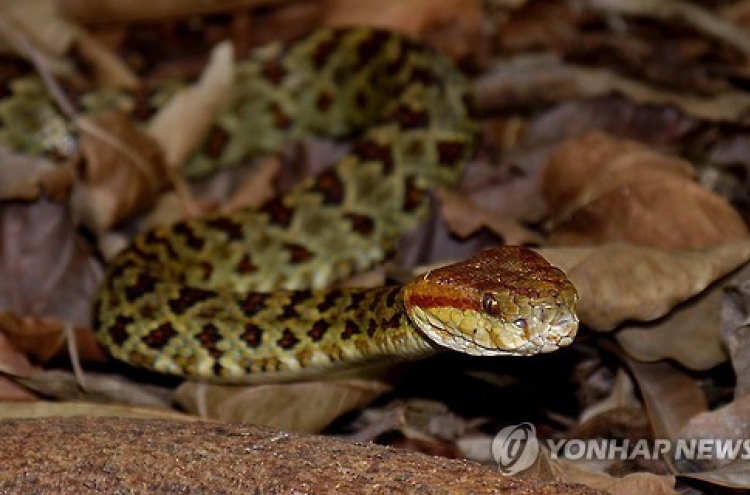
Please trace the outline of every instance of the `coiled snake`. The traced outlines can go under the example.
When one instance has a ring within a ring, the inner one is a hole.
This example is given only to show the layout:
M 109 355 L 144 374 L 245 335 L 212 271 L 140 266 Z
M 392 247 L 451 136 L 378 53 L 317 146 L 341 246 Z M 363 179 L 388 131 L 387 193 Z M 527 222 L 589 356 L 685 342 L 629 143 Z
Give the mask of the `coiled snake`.
M 230 165 L 251 152 L 275 149 L 285 141 L 315 134 L 342 136 L 358 132 L 349 152 L 332 167 L 256 209 L 181 221 L 140 235 L 111 262 L 107 280 L 99 292 L 94 311 L 97 336 L 115 358 L 160 372 L 229 383 L 285 379 L 381 360 L 419 357 L 446 348 L 476 355 L 525 355 L 551 351 L 571 342 L 577 327 L 575 290 L 562 272 L 528 249 L 504 248 L 487 251 L 459 264 L 436 270 L 404 286 L 369 289 L 326 289 L 331 283 L 383 261 L 400 234 L 414 227 L 427 211 L 430 187 L 455 185 L 474 147 L 475 126 L 467 111 L 467 83 L 451 63 L 412 40 L 380 30 L 360 29 L 322 30 L 288 46 L 274 45 L 259 49 L 238 65 L 233 89 L 213 135 L 196 158 Z

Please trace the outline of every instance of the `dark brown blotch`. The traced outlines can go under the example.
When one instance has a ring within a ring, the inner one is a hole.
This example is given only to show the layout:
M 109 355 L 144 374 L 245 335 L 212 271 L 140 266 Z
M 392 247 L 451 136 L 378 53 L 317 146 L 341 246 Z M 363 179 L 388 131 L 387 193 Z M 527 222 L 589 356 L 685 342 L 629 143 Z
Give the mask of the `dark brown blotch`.
M 256 272 L 258 269 L 257 265 L 254 264 L 249 254 L 244 254 L 240 260 L 235 267 L 237 272 L 241 274 L 245 275 Z
M 129 337 L 128 327 L 134 322 L 134 318 L 121 315 L 117 315 L 115 322 L 108 330 L 108 334 L 113 342 L 118 345 L 122 345 Z
M 291 349 L 299 343 L 299 339 L 295 335 L 290 329 L 284 329 L 281 337 L 277 341 L 277 345 L 281 348 L 287 350 Z
M 213 323 L 209 323 L 204 325 L 200 332 L 196 336 L 201 343 L 202 347 L 206 349 L 213 358 L 219 358 L 223 353 L 218 349 L 217 345 L 223 338 L 218 328 Z
M 406 105 L 399 105 L 394 111 L 392 116 L 402 129 L 417 129 L 429 127 L 430 119 L 428 114 L 426 111 L 419 109 L 413 109 Z
M 379 54 L 381 50 L 385 45 L 390 37 L 390 36 L 387 32 L 379 30 L 373 30 L 368 36 L 361 41 L 357 47 L 358 54 L 362 64 L 366 63 L 374 57 Z
M 147 347 L 157 350 L 163 348 L 168 343 L 170 339 L 177 335 L 177 331 L 172 327 L 171 323 L 167 322 L 150 331 L 143 339 L 143 341 Z
M 352 230 L 359 234 L 366 237 L 371 235 L 374 230 L 374 220 L 370 217 L 366 215 L 353 213 L 348 213 L 343 216 L 351 223 Z
M 386 297 L 386 303 L 388 307 L 392 308 L 396 306 L 398 301 L 399 289 L 394 288 L 390 290 Z
M 168 301 L 168 305 L 173 312 L 178 315 L 183 314 L 197 304 L 210 298 L 215 296 L 215 292 L 208 290 L 200 289 L 192 287 L 181 287 L 177 298 Z
M 434 72 L 430 69 L 426 67 L 414 67 L 411 72 L 410 77 L 410 81 L 420 83 L 425 86 L 430 86 L 440 81 Z
M 416 185 L 416 178 L 413 176 L 409 176 L 405 182 L 404 198 L 403 203 L 403 209 L 407 212 L 413 212 L 422 205 L 426 198 L 426 191 Z
M 294 212 L 292 209 L 285 206 L 281 198 L 274 198 L 263 204 L 259 211 L 266 214 L 270 223 L 282 227 L 289 227 L 292 221 Z
M 313 324 L 311 329 L 307 333 L 307 334 L 313 342 L 318 342 L 322 340 L 326 333 L 328 328 L 328 324 L 323 321 L 319 320 Z
M 287 130 L 292 126 L 293 122 L 292 118 L 284 112 L 280 105 L 276 102 L 272 102 L 268 108 L 270 114 L 272 118 L 272 122 L 275 128 L 282 130 Z
M 124 291 L 126 300 L 132 302 L 144 294 L 153 292 L 159 279 L 143 273 L 139 273 L 134 283 L 126 287 Z
M 241 240 L 244 236 L 243 225 L 226 217 L 218 217 L 206 221 L 205 224 L 212 229 L 218 230 L 224 233 L 229 241 Z
M 362 161 L 378 161 L 382 163 L 384 173 L 388 174 L 392 172 L 394 164 L 392 153 L 390 146 L 385 145 L 381 145 L 374 141 L 367 139 L 363 139 L 356 142 L 352 149 L 352 154 Z
M 277 60 L 271 60 L 263 65 L 260 71 L 261 76 L 268 80 L 270 82 L 275 85 L 279 85 L 288 72 L 281 63 Z
M 361 333 L 361 329 L 355 322 L 351 320 L 347 320 L 344 325 L 344 329 L 341 335 L 341 340 L 350 340 L 353 336 Z
M 266 308 L 266 302 L 269 296 L 268 294 L 262 293 L 250 293 L 245 298 L 238 301 L 238 305 L 245 316 L 250 317 L 254 316 L 259 312 Z
M 199 250 L 203 248 L 205 241 L 203 238 L 195 234 L 187 222 L 178 222 L 172 226 L 172 232 L 176 235 L 183 237 L 186 245 L 195 250 Z
M 323 205 L 338 205 L 343 202 L 345 191 L 343 183 L 334 169 L 328 169 L 316 177 L 311 189 L 323 196 Z
M 370 318 L 368 323 L 368 327 L 367 332 L 368 337 L 373 338 L 378 328 L 378 325 L 374 318 Z
M 247 323 L 242 334 L 241 333 L 240 339 L 247 344 L 250 348 L 255 348 L 259 347 L 262 343 L 262 339 L 263 331 L 260 327 L 251 323 Z
M 336 289 L 335 290 L 331 290 L 326 293 L 322 302 L 318 304 L 317 308 L 320 313 L 325 313 L 337 306 L 337 302 L 342 294 L 342 290 Z
M 461 162 L 464 158 L 464 154 L 466 145 L 464 142 L 456 141 L 439 141 L 437 144 L 438 157 L 440 165 L 449 166 L 455 166 Z
M 204 154 L 210 158 L 215 160 L 220 158 L 226 146 L 230 139 L 230 133 L 222 127 L 214 124 L 210 129 L 208 134 L 204 142 L 204 148 L 203 150 Z
M 335 53 L 339 46 L 340 42 L 340 36 L 336 33 L 332 33 L 330 38 L 319 43 L 312 57 L 312 63 L 315 69 L 320 70 L 325 66 L 333 53 Z
M 310 260 L 314 255 L 314 253 L 303 246 L 299 244 L 289 243 L 285 243 L 284 248 L 288 251 L 289 255 L 289 262 L 293 264 L 297 264 L 304 263 Z
M 325 113 L 329 110 L 334 100 L 332 95 L 328 90 L 324 90 L 319 93 L 315 103 L 316 107 L 320 112 Z

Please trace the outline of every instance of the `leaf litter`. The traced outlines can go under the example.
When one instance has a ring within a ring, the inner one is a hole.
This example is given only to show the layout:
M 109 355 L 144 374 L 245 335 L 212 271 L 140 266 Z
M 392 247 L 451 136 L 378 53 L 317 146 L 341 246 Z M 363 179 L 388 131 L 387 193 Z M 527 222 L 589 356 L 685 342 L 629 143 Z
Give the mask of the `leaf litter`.
M 550 356 L 480 361 L 447 355 L 399 369 L 393 376 L 265 386 L 247 389 L 185 383 L 165 399 L 202 418 L 260 423 L 312 433 L 320 431 L 451 456 L 469 456 L 497 468 L 491 452 L 492 436 L 503 426 L 531 421 L 541 438 L 618 439 L 747 438 L 748 350 L 746 332 L 750 294 L 744 266 L 750 256 L 747 143 L 750 103 L 745 65 L 750 52 L 747 32 L 750 2 L 738 1 L 720 8 L 679 1 L 489 2 L 305 2 L 226 11 L 218 1 L 213 16 L 196 23 L 178 6 L 160 16 L 126 9 L 111 11 L 108 29 L 87 14 L 87 2 L 71 2 L 63 19 L 43 0 L 0 12 L 5 43 L 28 58 L 17 39 L 28 40 L 38 56 L 31 59 L 61 85 L 71 102 L 87 87 L 104 84 L 128 88 L 145 87 L 175 73 L 197 81 L 146 125 L 121 112 L 89 117 L 79 113 L 62 117 L 81 135 L 79 153 L 63 161 L 20 155 L 8 147 L 0 157 L 0 371 L 0 396 L 5 401 L 36 400 L 15 412 L 22 417 L 51 397 L 60 402 L 48 415 L 78 408 L 79 401 L 110 402 L 126 410 L 153 403 L 123 385 L 130 371 L 104 366 L 89 329 L 90 301 L 111 253 L 138 230 L 189 215 L 256 204 L 308 174 L 311 155 L 330 163 L 337 153 L 310 141 L 297 146 L 293 161 L 309 162 L 289 170 L 289 155 L 252 161 L 189 185 L 176 172 L 208 131 L 231 76 L 231 49 L 217 41 L 231 39 L 238 53 L 270 39 L 289 39 L 320 24 L 362 23 L 386 26 L 420 36 L 458 61 L 473 77 L 484 142 L 457 191 L 435 191 L 438 214 L 401 242 L 391 273 L 461 257 L 491 244 L 520 243 L 541 247 L 545 257 L 568 272 L 580 292 L 581 329 L 577 343 Z M 677 489 L 748 489 L 750 474 L 746 461 L 686 463 L 666 456 L 651 462 L 588 462 L 558 459 L 544 451 L 527 475 L 591 485 L 615 493 L 672 493 Z M 66 369 L 66 323 L 77 329 L 75 338 L 91 389 L 84 394 Z M 499 401 L 502 407 L 483 406 L 477 396 Z M 243 30 L 249 19 L 257 19 L 258 30 Z M 101 380 L 91 370 L 111 373 Z M 208 67 L 200 78 L 194 67 Z

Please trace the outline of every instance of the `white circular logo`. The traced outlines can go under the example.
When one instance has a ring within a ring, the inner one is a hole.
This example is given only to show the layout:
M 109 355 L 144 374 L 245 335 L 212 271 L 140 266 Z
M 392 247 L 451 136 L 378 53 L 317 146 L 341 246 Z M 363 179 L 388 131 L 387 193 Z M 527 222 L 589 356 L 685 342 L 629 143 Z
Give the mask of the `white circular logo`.
M 515 474 L 524 470 L 531 466 L 538 456 L 539 450 L 539 446 L 534 427 L 531 423 L 523 423 L 516 425 L 512 425 L 500 430 L 494 438 L 492 444 L 492 454 L 498 465 L 498 470 L 503 474 L 510 475 Z

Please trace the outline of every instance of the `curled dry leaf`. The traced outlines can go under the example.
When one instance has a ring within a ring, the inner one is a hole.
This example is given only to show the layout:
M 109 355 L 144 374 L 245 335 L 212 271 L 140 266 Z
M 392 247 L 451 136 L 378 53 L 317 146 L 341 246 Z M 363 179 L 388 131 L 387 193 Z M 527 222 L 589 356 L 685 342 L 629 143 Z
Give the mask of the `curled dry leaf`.
M 484 227 L 500 236 L 509 244 L 523 244 L 538 243 L 542 240 L 538 234 L 524 227 L 518 220 L 501 215 L 479 205 L 474 200 L 459 193 L 441 188 L 435 191 L 441 205 L 441 214 L 451 232 L 463 238 L 475 233 Z
M 224 104 L 234 77 L 233 49 L 231 43 L 225 42 L 217 45 L 212 52 L 210 61 L 198 82 L 184 89 L 172 97 L 167 105 L 156 114 L 148 126 L 148 132 L 161 146 L 164 151 L 165 160 L 169 167 L 175 168 L 183 165 L 186 159 L 200 146 Z
M 0 328 L 14 344 L 43 361 L 58 353 L 65 340 L 62 331 L 65 322 L 80 328 L 89 328 L 91 299 L 102 278 L 102 271 L 97 261 L 81 244 L 65 207 L 45 200 L 39 200 L 33 203 L 7 203 L 0 206 L 0 309 Z
M 269 426 L 283 430 L 305 433 L 319 433 L 335 419 L 349 411 L 363 407 L 382 394 L 390 390 L 390 386 L 381 381 L 356 379 L 338 380 L 281 384 L 273 384 L 250 387 L 236 387 L 184 382 L 175 392 L 174 400 L 187 411 L 206 417 L 231 422 L 241 422 Z
M 565 271 L 579 291 L 580 299 L 578 310 L 582 322 L 592 329 L 603 331 L 610 330 L 626 320 L 651 321 L 664 315 L 676 305 L 701 292 L 710 284 L 750 259 L 750 240 L 701 249 L 689 249 L 674 251 L 622 244 L 614 244 L 593 248 L 574 248 L 540 249 L 539 251 L 549 262 Z
M 700 247 L 747 239 L 748 231 L 741 217 L 726 201 L 692 180 L 692 169 L 690 164 L 680 159 L 659 153 L 635 142 L 616 140 L 596 131 L 566 142 L 551 155 L 542 183 L 542 189 L 552 213 L 553 228 L 548 239 L 549 245 L 580 245 L 610 242 L 626 242 L 668 248 Z
M 150 137 L 139 129 L 121 112 L 109 111 L 79 122 L 81 130 L 80 146 L 84 157 L 83 165 L 79 169 L 79 180 L 74 189 L 72 203 L 76 217 L 95 232 L 104 232 L 119 222 L 145 209 L 154 202 L 167 183 L 168 174 L 159 145 Z

